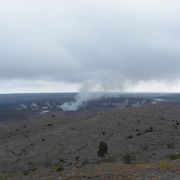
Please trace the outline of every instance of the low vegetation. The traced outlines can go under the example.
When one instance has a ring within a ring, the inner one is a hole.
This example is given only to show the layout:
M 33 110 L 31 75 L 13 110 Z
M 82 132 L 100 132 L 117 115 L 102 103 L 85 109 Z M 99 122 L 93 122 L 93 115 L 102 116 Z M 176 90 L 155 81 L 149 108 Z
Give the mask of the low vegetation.
M 170 155 L 170 159 L 173 160 L 175 160 L 180 159 L 180 153 L 178 153 Z
M 1 175 L 0 176 L 0 180 L 10 180 L 8 177 Z
M 103 141 L 101 141 L 99 145 L 98 152 L 97 150 L 97 155 L 103 159 L 107 154 L 108 156 L 108 145 Z
M 127 154 L 123 156 L 123 160 L 125 164 L 131 164 L 132 160 L 131 155 L 129 154 Z
M 153 132 L 154 130 L 154 128 L 152 126 L 147 129 L 145 129 L 144 134 L 147 133 Z
M 160 161 L 160 162 L 159 166 L 161 170 L 167 170 L 172 168 L 172 165 L 166 161 Z
M 126 138 L 128 139 L 132 139 L 133 137 L 133 135 L 130 135 Z
M 58 162 L 55 166 L 55 171 L 60 172 L 64 170 L 64 164 L 67 162 L 63 159 L 58 159 Z

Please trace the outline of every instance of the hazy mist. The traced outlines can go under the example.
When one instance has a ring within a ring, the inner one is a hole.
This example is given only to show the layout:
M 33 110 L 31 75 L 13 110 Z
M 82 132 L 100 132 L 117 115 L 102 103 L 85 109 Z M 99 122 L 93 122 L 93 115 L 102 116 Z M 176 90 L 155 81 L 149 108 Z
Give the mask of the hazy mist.
M 88 0 L 84 1 L 80 0 L 75 1 L 69 0 L 64 1 L 52 0 L 53 1 L 41 0 L 37 1 L 19 0 L 13 1 L 8 0 L 0 2 L 0 81 L 1 85 L 0 92 L 41 91 L 75 91 L 79 90 L 86 91 L 106 90 L 139 91 L 180 91 L 180 73 L 179 69 L 180 65 L 180 2 L 175 0 L 173 1 L 151 0 L 143 1 L 139 0 L 135 1 L 129 0 L 123 1 L 111 0 Z

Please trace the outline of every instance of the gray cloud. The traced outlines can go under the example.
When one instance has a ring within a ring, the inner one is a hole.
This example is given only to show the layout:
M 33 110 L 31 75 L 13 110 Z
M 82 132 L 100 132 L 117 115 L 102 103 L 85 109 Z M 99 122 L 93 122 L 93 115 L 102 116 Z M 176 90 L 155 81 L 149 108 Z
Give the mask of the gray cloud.
M 92 80 L 100 82 L 105 89 L 108 86 L 120 86 L 126 79 L 133 82 L 155 80 L 164 80 L 171 81 L 180 77 L 180 73 L 179 69 L 180 65 L 180 11 L 179 13 L 180 3 L 177 1 L 148 1 L 146 5 L 143 1 L 138 0 L 136 4 L 129 4 L 134 2 L 132 1 L 110 1 L 106 0 L 97 2 L 93 0 L 84 2 L 80 0 L 75 2 L 71 1 L 59 1 L 53 0 L 52 2 L 46 1 L 27 1 L 17 0 L 15 4 L 9 0 L 0 3 L 0 11 L 2 15 L 0 19 L 0 79 L 14 79 L 47 80 L 81 83 Z

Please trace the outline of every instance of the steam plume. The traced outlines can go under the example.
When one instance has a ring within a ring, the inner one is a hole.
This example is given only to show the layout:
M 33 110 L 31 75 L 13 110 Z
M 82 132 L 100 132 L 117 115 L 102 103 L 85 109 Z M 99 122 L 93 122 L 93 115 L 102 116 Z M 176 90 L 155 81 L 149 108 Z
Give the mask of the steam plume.
M 72 102 L 68 102 L 64 103 L 61 107 L 64 111 L 75 111 L 79 109 L 83 104 L 84 103 L 90 100 L 97 100 L 102 98 L 119 96 L 119 93 L 112 93 L 108 92 L 109 88 L 108 89 L 106 85 L 106 90 L 104 84 L 102 82 L 94 80 L 90 80 L 92 81 L 88 81 L 83 84 L 79 93 L 76 95 L 75 99 L 76 100 Z

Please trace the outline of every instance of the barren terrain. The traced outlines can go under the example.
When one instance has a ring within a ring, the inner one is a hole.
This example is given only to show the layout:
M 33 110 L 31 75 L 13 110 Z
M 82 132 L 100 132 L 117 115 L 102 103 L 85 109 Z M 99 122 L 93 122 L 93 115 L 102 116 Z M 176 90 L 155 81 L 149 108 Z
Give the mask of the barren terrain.
M 34 119 L 27 119 L 23 121 L 4 123 L 0 124 L 0 170 L 2 178 L 9 177 L 9 179 L 88 179 L 153 179 L 180 179 L 180 163 L 179 159 L 180 147 L 180 105 L 165 105 L 154 105 L 143 107 L 110 110 L 94 112 L 91 111 L 63 112 L 50 113 L 37 115 Z M 108 150 L 109 154 L 103 160 L 97 156 L 97 152 L 100 141 L 106 142 L 108 146 Z M 160 165 L 160 160 L 163 163 Z

